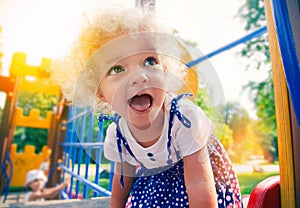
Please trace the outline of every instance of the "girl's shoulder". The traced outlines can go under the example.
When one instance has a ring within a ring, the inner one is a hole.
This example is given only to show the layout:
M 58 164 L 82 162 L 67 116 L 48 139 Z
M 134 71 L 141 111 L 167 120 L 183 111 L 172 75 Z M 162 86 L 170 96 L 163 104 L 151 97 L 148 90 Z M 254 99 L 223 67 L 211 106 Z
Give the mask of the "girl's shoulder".
M 177 104 L 176 109 L 178 111 L 182 114 L 187 117 L 191 117 L 191 119 L 204 116 L 206 117 L 206 116 L 202 109 L 194 103 L 190 96 L 185 96 L 173 94 L 170 94 L 167 96 L 165 109 L 169 112 L 172 110 L 170 109 L 175 107 L 171 106 L 175 104 L 171 103 L 175 100 L 173 99 L 177 100 Z M 180 98 L 178 97 L 181 96 Z
M 174 117 L 178 117 L 178 119 L 174 119 L 174 124 L 172 128 L 175 130 L 182 129 L 196 131 L 206 129 L 212 130 L 215 128 L 213 123 L 212 122 L 201 108 L 201 107 L 197 106 L 188 96 L 184 96 L 179 99 L 178 98 L 173 96 L 173 99 L 171 96 L 171 103 L 169 109 L 173 108 L 172 105 L 172 101 L 174 98 L 177 99 L 177 103 L 176 110 L 178 111 Z M 187 125 L 181 125 L 185 122 L 190 123 L 190 127 L 185 126 Z M 170 114 L 172 113 L 171 110 Z

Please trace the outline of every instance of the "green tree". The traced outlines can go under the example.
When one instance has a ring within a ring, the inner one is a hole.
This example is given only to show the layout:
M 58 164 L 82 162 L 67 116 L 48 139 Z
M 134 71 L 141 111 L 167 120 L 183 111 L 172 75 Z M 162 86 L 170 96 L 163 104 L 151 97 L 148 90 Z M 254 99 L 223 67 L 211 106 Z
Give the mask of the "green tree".
M 233 146 L 233 132 L 229 126 L 229 125 L 224 122 L 224 115 L 221 107 L 217 106 L 216 107 L 211 105 L 210 97 L 209 96 L 206 90 L 207 89 L 203 87 L 199 87 L 197 97 L 195 98 L 194 103 L 202 108 L 202 109 L 205 113 L 213 122 L 215 126 L 214 134 L 217 136 L 224 147 L 229 153 L 230 154 L 232 146 Z
M 1 124 L 3 112 L 3 110 L 0 106 L 0 126 Z
M 48 110 L 49 111 L 53 111 L 53 108 L 56 106 L 57 102 L 57 96 L 53 95 L 46 94 L 34 92 L 20 91 L 18 96 L 17 103 L 17 107 L 22 107 L 23 109 L 23 114 L 25 115 L 29 115 L 30 110 L 34 108 L 40 110 L 40 113 L 41 117 L 45 117 Z
M 257 115 L 258 119 L 259 119 L 256 131 L 256 135 L 260 135 L 260 141 L 259 141 L 264 148 L 266 159 L 270 160 L 270 157 L 277 160 L 277 153 L 278 149 L 277 144 L 277 137 L 275 113 L 275 109 L 273 85 L 271 67 L 271 63 L 268 38 L 267 34 L 259 37 L 247 42 L 241 52 L 241 56 L 247 58 L 251 64 L 247 65 L 247 69 L 266 70 L 269 76 L 264 80 L 260 82 L 250 82 L 245 86 L 244 90 L 249 91 L 252 99 L 256 107 Z M 258 28 L 266 25 L 266 20 L 264 6 L 264 1 L 260 0 L 246 0 L 244 5 L 241 8 L 238 13 L 239 17 L 245 20 L 245 30 L 252 31 Z
M 233 131 L 233 136 L 237 139 L 239 135 L 246 131 L 247 125 L 249 124 L 250 120 L 249 114 L 248 113 L 245 109 L 241 108 L 239 104 L 236 102 L 228 102 L 225 107 L 224 110 L 224 111 L 227 116 L 225 121 L 226 125 L 227 123 Z
M 250 122 L 250 119 L 248 113 L 245 109 L 241 108 L 237 102 L 228 102 L 224 108 L 223 107 L 223 112 L 226 116 L 225 122 L 232 130 L 233 145 L 230 150 L 232 151 L 232 160 L 235 162 L 241 162 L 243 153 L 245 148 L 244 148 L 247 135 L 247 128 Z
M 230 102 L 223 108 L 223 113 L 227 115 L 225 122 L 232 129 L 233 145 L 229 150 L 231 151 L 231 159 L 235 162 L 243 162 L 249 159 L 251 155 L 260 155 L 265 154 L 266 150 L 270 149 L 272 146 L 269 145 L 269 140 L 265 138 L 266 135 L 262 133 L 266 131 L 261 130 L 261 122 L 251 119 L 247 111 L 243 108 L 236 102 Z
M 198 89 L 197 96 L 194 101 L 194 102 L 196 105 L 201 107 L 204 112 L 205 112 L 207 116 L 211 118 L 213 115 L 213 107 L 209 104 L 211 103 L 210 100 L 209 96 L 206 90 L 206 88 L 202 87 L 201 87 Z
M 230 153 L 230 149 L 232 146 L 233 142 L 232 133 L 233 133 L 229 126 L 224 122 L 224 115 L 226 115 L 222 113 L 223 106 L 213 106 L 212 101 L 209 95 L 208 90 L 203 82 L 202 83 L 200 79 L 198 79 L 200 83 L 197 85 L 199 85 L 197 95 L 194 101 L 195 104 L 201 107 L 210 120 L 212 120 L 215 126 L 214 134 L 218 137 L 220 141 L 223 145 L 226 150 Z M 193 41 L 187 40 L 185 38 L 184 42 L 188 48 L 191 57 L 196 56 L 194 57 L 198 57 L 197 48 L 197 43 Z M 173 34 L 177 36 L 179 36 L 180 35 L 178 30 L 174 29 L 173 30 Z

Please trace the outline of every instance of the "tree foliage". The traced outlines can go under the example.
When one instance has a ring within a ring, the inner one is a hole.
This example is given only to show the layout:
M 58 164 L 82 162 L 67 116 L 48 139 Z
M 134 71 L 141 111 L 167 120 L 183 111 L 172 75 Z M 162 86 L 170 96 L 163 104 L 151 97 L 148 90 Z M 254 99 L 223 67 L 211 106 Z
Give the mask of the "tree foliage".
M 274 92 L 270 61 L 271 63 L 270 55 L 268 37 L 267 35 L 263 35 L 248 42 L 247 42 L 241 52 L 241 56 L 247 58 L 251 64 L 247 65 L 247 69 L 267 70 L 268 76 L 265 80 L 258 82 L 250 81 L 244 88 L 244 90 L 249 90 L 252 100 L 256 107 L 257 116 L 259 120 L 255 127 L 256 135 L 259 135 L 259 142 L 264 149 L 265 156 L 269 159 L 271 157 L 277 160 L 277 137 L 275 113 Z M 245 21 L 245 30 L 251 31 L 263 26 L 266 25 L 266 19 L 264 7 L 264 1 L 260 0 L 246 0 L 244 5 L 241 8 L 238 15 Z
M 199 87 L 197 97 L 195 98 L 194 103 L 202 108 L 202 109 L 205 113 L 213 122 L 215 126 L 214 134 L 218 137 L 220 141 L 228 152 L 230 152 L 230 149 L 233 145 L 233 136 L 232 138 L 233 133 L 232 129 L 224 122 L 224 112 L 222 112 L 222 107 L 218 106 L 212 106 L 210 100 L 210 98 L 206 90 L 207 89 L 203 87 Z
M 3 110 L 0 106 L 0 124 L 1 126 L 3 112 Z
M 239 104 L 235 102 L 228 102 L 224 108 L 223 109 L 223 113 L 226 115 L 225 122 L 230 128 L 233 131 L 232 136 L 233 140 L 233 144 L 230 149 L 231 150 L 231 154 L 230 155 L 233 162 L 241 162 L 242 159 L 244 154 L 245 149 L 244 147 L 247 140 L 247 128 L 249 124 L 250 119 L 247 111 L 239 106 Z
M 265 140 L 266 136 L 261 132 L 265 132 L 260 130 L 260 126 L 258 121 L 251 119 L 247 111 L 243 108 L 236 102 L 228 102 L 226 106 L 223 109 L 223 113 L 227 115 L 225 122 L 230 128 L 233 132 L 232 136 L 233 138 L 233 145 L 229 149 L 229 154 L 233 162 L 240 163 L 249 160 L 250 156 L 255 155 L 263 155 L 266 149 L 270 149 L 271 145 L 265 145 L 271 140 Z
M 245 4 L 241 8 L 239 11 L 239 15 L 245 22 L 245 31 L 252 31 L 266 25 L 266 20 L 264 6 L 264 2 L 261 0 L 246 0 Z M 259 37 L 251 40 L 247 42 L 241 52 L 241 55 L 247 58 L 252 60 L 254 62 L 250 62 L 256 64 L 255 68 L 259 70 L 262 66 L 263 63 L 266 64 L 270 63 L 270 55 L 268 39 L 268 35 L 263 35 Z
M 57 102 L 57 96 L 46 94 L 41 93 L 33 92 L 20 91 L 17 101 L 17 107 L 22 107 L 23 109 L 23 114 L 25 115 L 29 115 L 30 110 L 34 108 L 40 110 L 40 113 L 41 117 L 45 117 L 48 110 L 49 111 L 53 111 L 53 108 L 56 106 Z

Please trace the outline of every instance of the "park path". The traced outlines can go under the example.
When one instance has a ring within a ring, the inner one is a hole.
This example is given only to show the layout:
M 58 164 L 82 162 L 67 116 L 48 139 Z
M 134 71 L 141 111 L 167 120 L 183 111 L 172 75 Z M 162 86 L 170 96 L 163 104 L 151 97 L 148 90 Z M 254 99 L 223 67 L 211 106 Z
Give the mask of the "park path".
M 24 204 L 23 197 L 24 199 L 24 194 L 22 194 L 19 199 L 20 200 L 17 204 L 16 202 L 12 203 L 11 204 L 8 197 L 8 201 L 4 204 L 0 204 L 0 207 L 4 207 L 21 208 L 25 207 L 28 208 L 77 208 L 96 207 L 105 208 L 109 208 L 109 204 L 110 198 L 108 197 L 101 197 L 92 199 L 82 200 L 75 199 L 69 200 L 52 200 L 41 202 L 32 202 Z
M 278 172 L 279 175 L 279 165 L 263 165 L 255 163 L 247 163 L 245 164 L 235 164 L 233 165 L 233 169 L 234 169 L 236 173 L 249 173 L 253 172 L 253 167 L 259 167 L 261 171 L 261 172 L 265 173 Z
M 84 200 L 54 200 L 42 202 L 33 202 L 25 204 L 24 203 L 24 197 L 25 193 L 13 193 L 8 195 L 8 197 L 5 204 L 2 204 L 2 199 L 1 197 L 0 207 L 8 207 L 19 208 L 23 207 L 30 208 L 45 208 L 47 207 L 52 208 L 50 207 L 57 208 L 79 208 L 92 207 L 109 208 L 109 197 L 101 197 L 92 199 Z M 239 164 L 241 165 L 234 164 L 234 170 L 238 173 L 249 173 L 253 172 L 253 165 L 257 165 L 257 163 L 247 163 L 245 164 Z M 279 166 L 277 165 L 259 165 L 265 173 L 272 172 L 278 172 L 279 174 Z

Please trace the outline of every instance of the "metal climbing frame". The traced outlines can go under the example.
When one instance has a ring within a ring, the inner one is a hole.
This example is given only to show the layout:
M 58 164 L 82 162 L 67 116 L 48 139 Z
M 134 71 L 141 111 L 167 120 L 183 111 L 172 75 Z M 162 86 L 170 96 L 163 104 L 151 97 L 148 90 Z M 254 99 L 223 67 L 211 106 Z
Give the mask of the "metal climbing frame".
M 68 119 L 66 124 L 66 133 L 65 142 L 60 143 L 60 146 L 64 147 L 63 159 L 64 160 L 57 164 L 63 171 L 68 173 L 72 176 L 71 181 L 70 190 L 68 190 L 68 194 L 69 198 L 88 198 L 100 196 L 111 196 L 111 184 L 113 171 L 107 170 L 113 168 L 113 164 L 107 161 L 104 165 L 102 153 L 103 154 L 104 123 L 97 123 L 96 115 L 87 108 L 77 108 L 73 106 L 68 108 Z M 109 186 L 105 188 L 100 183 L 100 179 L 105 179 Z M 97 130 L 99 126 L 100 130 Z

